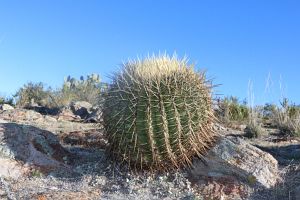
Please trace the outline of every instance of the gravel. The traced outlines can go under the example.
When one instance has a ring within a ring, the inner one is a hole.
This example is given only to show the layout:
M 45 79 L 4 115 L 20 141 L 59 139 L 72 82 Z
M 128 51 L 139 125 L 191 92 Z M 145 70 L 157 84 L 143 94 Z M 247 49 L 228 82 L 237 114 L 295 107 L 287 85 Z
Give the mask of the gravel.
M 71 147 L 70 151 L 76 155 L 72 164 L 73 174 L 65 174 L 71 172 L 61 172 L 63 173 L 54 172 L 47 175 L 36 173 L 32 176 L 23 178 L 16 181 L 0 179 L 0 199 L 32 199 L 36 198 L 40 199 L 44 198 L 49 199 L 73 199 L 80 196 L 84 199 L 161 199 L 195 199 L 197 196 L 200 200 L 202 198 L 194 192 L 188 179 L 188 175 L 183 171 L 178 171 L 173 173 L 169 173 L 152 175 L 145 173 L 131 173 L 124 167 L 114 165 L 112 161 L 106 157 L 104 150 L 94 150 L 77 147 Z

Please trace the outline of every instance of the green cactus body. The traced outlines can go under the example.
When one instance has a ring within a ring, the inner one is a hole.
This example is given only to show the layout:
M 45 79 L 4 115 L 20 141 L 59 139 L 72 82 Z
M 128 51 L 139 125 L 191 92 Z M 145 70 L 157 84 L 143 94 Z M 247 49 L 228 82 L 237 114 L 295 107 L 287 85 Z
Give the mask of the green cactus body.
M 191 164 L 192 157 L 196 155 L 201 156 L 211 145 L 214 140 L 215 135 L 213 131 L 212 124 L 214 120 L 211 104 L 211 84 L 206 81 L 204 72 L 194 72 L 193 67 L 188 64 L 186 59 L 179 60 L 175 57 L 162 56 L 157 58 L 150 58 L 140 61 L 132 61 L 125 64 L 120 72 L 114 74 L 112 83 L 109 87 L 107 91 L 104 103 L 103 113 L 104 127 L 108 136 L 110 147 L 110 152 L 118 158 L 128 162 L 130 166 L 134 166 L 137 168 L 144 168 L 168 170 L 173 168 L 177 168 L 186 164 Z

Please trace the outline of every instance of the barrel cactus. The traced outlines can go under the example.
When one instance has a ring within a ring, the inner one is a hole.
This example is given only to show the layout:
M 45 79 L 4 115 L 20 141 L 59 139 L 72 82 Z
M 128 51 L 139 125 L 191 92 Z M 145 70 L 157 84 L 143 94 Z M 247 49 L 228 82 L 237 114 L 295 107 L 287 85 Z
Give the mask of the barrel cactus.
M 175 56 L 171 57 L 165 55 L 156 57 L 149 57 L 143 60 L 130 61 L 124 64 L 121 70 L 112 76 L 112 82 L 107 90 L 103 106 L 103 116 L 104 128 L 107 134 L 109 143 L 109 151 L 119 160 L 127 162 L 130 166 L 139 169 L 168 170 L 192 163 L 192 157 L 197 155 L 202 156 L 213 143 L 215 136 L 213 129 L 214 116 L 213 115 L 211 93 L 211 84 L 206 79 L 205 72 L 195 72 L 192 65 L 188 63 L 187 59 L 179 59 Z

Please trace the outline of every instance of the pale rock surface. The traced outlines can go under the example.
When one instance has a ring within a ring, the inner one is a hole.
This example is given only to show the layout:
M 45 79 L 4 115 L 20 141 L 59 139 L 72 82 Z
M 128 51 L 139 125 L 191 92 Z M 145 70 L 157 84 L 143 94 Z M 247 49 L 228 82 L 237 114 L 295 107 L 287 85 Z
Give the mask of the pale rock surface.
M 81 117 L 79 116 L 74 114 L 71 110 L 67 109 L 63 109 L 58 115 L 58 120 L 61 121 L 67 121 L 76 122 L 81 121 Z
M 15 109 L 13 110 L 6 110 L 2 112 L 1 113 L 1 119 L 13 122 L 18 122 L 23 121 L 30 122 L 39 119 L 43 118 L 43 116 L 39 113 L 32 110 L 20 109 Z
M 256 185 L 266 187 L 264 188 L 269 188 L 273 186 L 277 183 L 279 171 L 278 170 L 278 163 L 276 159 L 271 155 L 263 151 L 252 145 L 240 138 L 236 137 L 227 137 L 223 137 L 219 139 L 217 143 L 208 153 L 203 160 L 197 160 L 194 165 L 191 171 L 191 176 L 200 178 L 207 178 L 215 180 L 228 178 L 232 180 L 241 180 L 252 186 Z
M 50 171 L 61 169 L 66 169 L 69 167 L 65 164 L 70 154 L 59 143 L 57 137 L 50 132 L 31 126 L 5 122 L 3 119 L 0 123 L 0 177 L 7 178 L 17 179 L 22 176 L 26 174 L 32 168 L 38 168 L 42 172 L 46 173 Z
M 4 105 L 0 105 L 0 110 L 4 110 L 2 111 L 9 110 L 13 110 L 14 108 L 14 107 L 8 104 L 2 104 Z

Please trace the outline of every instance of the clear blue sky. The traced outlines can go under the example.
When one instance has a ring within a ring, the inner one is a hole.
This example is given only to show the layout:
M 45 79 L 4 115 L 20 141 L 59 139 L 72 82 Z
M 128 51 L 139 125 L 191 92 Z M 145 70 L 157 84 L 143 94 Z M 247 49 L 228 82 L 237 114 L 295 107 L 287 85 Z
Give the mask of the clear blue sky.
M 187 55 L 191 61 L 197 62 L 197 68 L 207 70 L 209 76 L 215 79 L 214 83 L 223 85 L 217 88 L 217 92 L 227 95 L 239 96 L 243 100 L 247 95 L 247 86 L 250 78 L 253 82 L 253 89 L 255 97 L 255 103 L 262 103 L 266 101 L 278 102 L 281 93 L 279 88 L 280 76 L 285 89 L 283 94 L 295 102 L 300 104 L 300 85 L 299 81 L 300 69 L 300 1 L 253 0 L 237 1 L 225 0 L 198 1 L 187 0 L 183 1 L 169 0 L 104 1 L 86 0 L 29 0 L 25 1 L 3 0 L 0 3 L 0 94 L 9 95 L 15 92 L 20 86 L 29 81 L 41 81 L 52 87 L 61 85 L 65 76 L 69 75 L 77 77 L 91 73 L 98 73 L 108 82 L 107 75 L 117 69 L 119 64 L 129 58 L 166 51 L 171 54 L 176 51 L 179 56 Z M 273 84 L 269 92 L 265 92 L 266 80 L 270 72 Z

